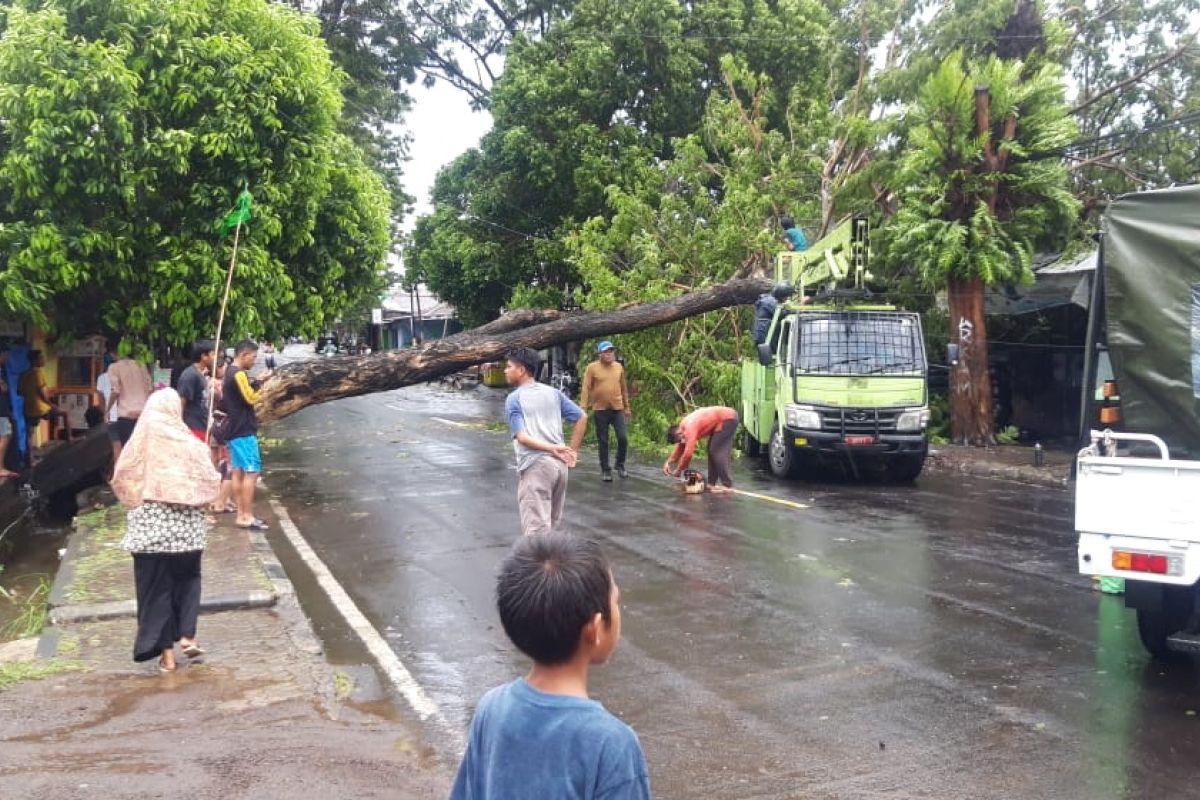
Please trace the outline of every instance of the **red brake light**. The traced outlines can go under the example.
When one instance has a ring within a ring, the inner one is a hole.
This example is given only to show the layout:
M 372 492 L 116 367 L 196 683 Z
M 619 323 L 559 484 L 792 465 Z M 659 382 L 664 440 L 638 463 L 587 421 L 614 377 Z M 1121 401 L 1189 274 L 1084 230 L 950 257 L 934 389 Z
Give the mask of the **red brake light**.
M 1161 574 L 1168 574 L 1168 558 L 1164 555 L 1149 554 L 1123 551 L 1114 551 L 1112 559 L 1114 568 L 1127 571 Z

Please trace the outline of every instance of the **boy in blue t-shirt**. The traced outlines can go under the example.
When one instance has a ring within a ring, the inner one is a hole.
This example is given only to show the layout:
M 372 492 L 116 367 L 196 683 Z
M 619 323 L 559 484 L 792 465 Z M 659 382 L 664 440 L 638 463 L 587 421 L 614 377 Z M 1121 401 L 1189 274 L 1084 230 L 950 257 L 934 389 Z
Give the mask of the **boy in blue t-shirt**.
M 515 645 L 535 662 L 527 676 L 491 690 L 480 700 L 472 722 L 467 747 L 451 795 L 451 800 L 506 800 L 510 798 L 554 798 L 558 800 L 640 800 L 650 797 L 647 769 L 638 738 L 631 728 L 587 696 L 588 667 L 606 662 L 620 638 L 619 590 L 606 560 L 594 542 L 563 534 L 551 533 L 521 537 L 503 563 L 497 583 L 497 605 L 504 630 Z
M 789 251 L 802 251 L 808 249 L 808 243 L 804 234 L 795 224 L 794 220 L 788 216 L 781 217 L 780 223 L 783 230 L 782 240 Z

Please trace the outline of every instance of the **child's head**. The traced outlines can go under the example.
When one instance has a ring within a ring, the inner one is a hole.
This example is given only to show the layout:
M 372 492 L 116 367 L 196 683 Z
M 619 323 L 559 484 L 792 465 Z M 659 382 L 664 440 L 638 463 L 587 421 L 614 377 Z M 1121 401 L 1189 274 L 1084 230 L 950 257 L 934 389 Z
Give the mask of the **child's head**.
M 780 222 L 782 229 L 787 230 L 791 229 L 796 227 L 792 217 L 784 215 L 780 220 Z
M 619 592 L 606 559 L 595 542 L 564 534 L 549 533 L 521 537 L 502 564 L 497 584 L 497 605 L 504 630 L 515 645 L 538 664 L 552 666 L 567 663 L 582 650 L 588 653 L 590 663 L 604 663 L 614 650 L 620 635 Z

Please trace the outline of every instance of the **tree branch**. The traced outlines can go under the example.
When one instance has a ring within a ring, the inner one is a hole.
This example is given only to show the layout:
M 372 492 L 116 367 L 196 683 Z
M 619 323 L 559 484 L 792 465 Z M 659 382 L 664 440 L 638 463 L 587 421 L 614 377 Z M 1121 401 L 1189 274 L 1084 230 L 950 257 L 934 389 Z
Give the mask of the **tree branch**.
M 497 332 L 496 324 L 429 343 L 420 348 L 388 351 L 367 356 L 338 356 L 282 366 L 263 388 L 258 413 L 263 423 L 281 419 L 310 405 L 397 388 L 435 379 L 473 365 L 494 360 L 515 347 L 545 348 L 552 345 L 599 336 L 645 329 L 731 306 L 749 304 L 772 287 L 767 279 L 736 279 L 669 299 L 606 312 L 571 313 L 558 319 L 509 332 Z
M 1087 100 L 1071 109 L 1070 114 L 1077 115 L 1089 108 L 1101 99 L 1111 94 L 1121 91 L 1138 82 L 1146 76 L 1177 59 L 1190 47 L 1194 44 L 1196 36 L 1192 35 L 1173 52 L 1153 63 L 1138 73 L 1103 90 Z

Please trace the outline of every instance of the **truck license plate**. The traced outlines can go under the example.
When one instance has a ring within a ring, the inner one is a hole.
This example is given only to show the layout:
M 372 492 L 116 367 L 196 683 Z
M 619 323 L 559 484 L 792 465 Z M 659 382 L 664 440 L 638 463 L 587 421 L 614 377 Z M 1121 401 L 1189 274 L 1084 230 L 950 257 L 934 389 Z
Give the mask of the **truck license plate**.
M 871 436 L 846 436 L 845 439 L 846 444 L 851 446 L 862 445 L 870 445 L 875 443 L 875 437 Z

